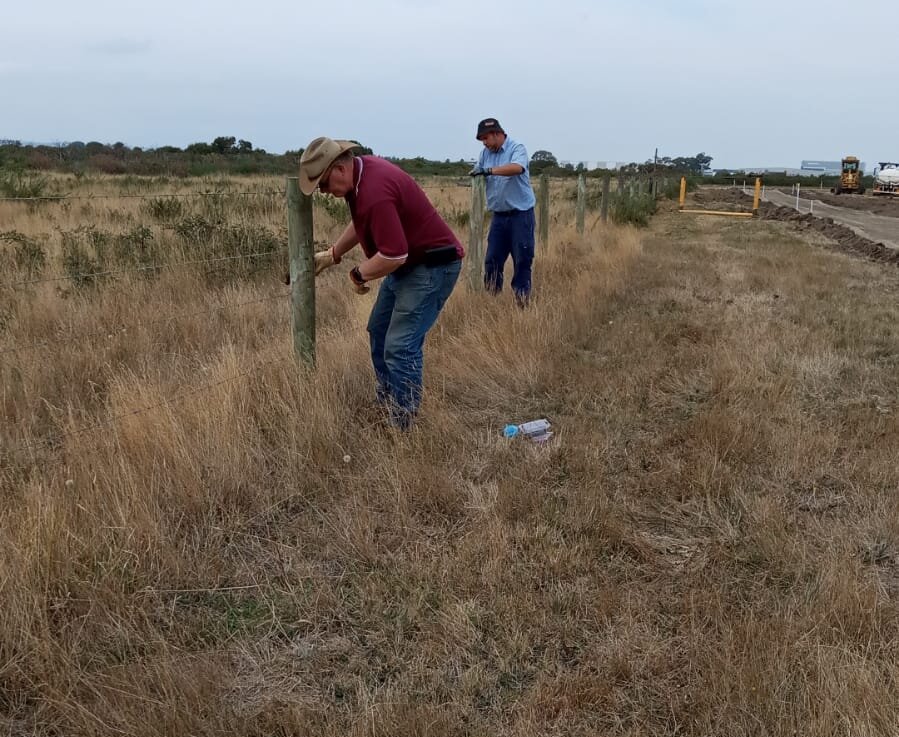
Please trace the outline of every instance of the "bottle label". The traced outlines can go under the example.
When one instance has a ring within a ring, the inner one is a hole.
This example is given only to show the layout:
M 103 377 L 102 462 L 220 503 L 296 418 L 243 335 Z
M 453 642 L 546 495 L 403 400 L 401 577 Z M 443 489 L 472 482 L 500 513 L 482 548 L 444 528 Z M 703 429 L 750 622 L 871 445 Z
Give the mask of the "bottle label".
M 533 420 L 519 425 L 519 430 L 524 434 L 530 437 L 544 434 L 549 430 L 550 424 L 548 420 L 544 419 Z

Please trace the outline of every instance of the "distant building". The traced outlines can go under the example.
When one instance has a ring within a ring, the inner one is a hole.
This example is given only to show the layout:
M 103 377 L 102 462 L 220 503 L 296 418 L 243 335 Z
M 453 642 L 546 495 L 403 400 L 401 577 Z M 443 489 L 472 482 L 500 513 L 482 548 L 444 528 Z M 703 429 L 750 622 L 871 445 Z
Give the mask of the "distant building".
M 804 175 L 836 176 L 840 174 L 842 165 L 840 161 L 806 160 L 801 161 L 801 170 Z M 865 171 L 866 167 L 865 162 L 860 162 L 861 171 Z
M 787 176 L 808 176 L 814 173 L 799 169 L 780 166 L 774 166 L 772 167 L 746 167 L 730 171 L 751 175 L 760 175 L 768 173 L 777 174 L 783 174 Z
M 576 169 L 580 165 L 582 165 L 584 170 L 590 171 L 597 169 L 607 169 L 614 170 L 626 164 L 613 161 L 577 161 L 559 160 L 557 164 L 561 167 L 571 166 Z
M 811 160 L 802 160 L 800 168 L 796 168 L 781 166 L 745 167 L 728 170 L 735 173 L 741 173 L 749 175 L 774 174 L 781 174 L 792 177 L 825 177 L 838 176 L 841 172 L 841 161 Z M 865 162 L 860 162 L 861 170 L 865 171 Z

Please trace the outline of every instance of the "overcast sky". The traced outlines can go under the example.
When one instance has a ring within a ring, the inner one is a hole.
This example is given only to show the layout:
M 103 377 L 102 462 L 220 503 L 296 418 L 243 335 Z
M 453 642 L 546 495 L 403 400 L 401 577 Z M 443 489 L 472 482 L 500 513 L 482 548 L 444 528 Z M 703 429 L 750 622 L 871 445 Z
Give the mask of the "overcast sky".
M 478 119 L 492 115 L 531 152 L 545 148 L 564 161 L 644 161 L 658 148 L 660 156 L 692 155 L 703 151 L 714 157 L 712 166 L 798 166 L 801 159 L 835 159 L 855 153 L 871 166 L 879 160 L 899 160 L 899 105 L 895 40 L 899 22 L 899 4 L 894 0 L 580 0 L 481 2 L 470 0 L 386 0 L 213 2 L 209 0 L 158 0 L 136 3 L 125 0 L 7 0 L 0 11 L 0 137 L 34 142 L 97 141 L 147 147 L 188 144 L 230 134 L 272 152 L 301 148 L 318 135 L 357 139 L 381 155 L 460 159 L 478 155 L 475 129 Z

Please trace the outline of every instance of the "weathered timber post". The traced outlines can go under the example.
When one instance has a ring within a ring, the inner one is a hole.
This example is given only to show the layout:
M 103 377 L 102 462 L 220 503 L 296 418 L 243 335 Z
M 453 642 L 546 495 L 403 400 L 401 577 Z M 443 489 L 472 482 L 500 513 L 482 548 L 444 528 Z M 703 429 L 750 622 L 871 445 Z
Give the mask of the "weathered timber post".
M 549 220 L 549 182 L 547 174 L 543 173 L 540 177 L 540 182 L 538 198 L 539 218 L 539 236 L 541 247 L 545 250 L 548 246 Z
M 582 172 L 578 177 L 577 188 L 576 226 L 576 230 L 579 235 L 583 235 L 584 231 L 584 227 L 586 200 L 586 185 L 585 176 Z
M 476 176 L 471 178 L 471 199 L 469 223 L 470 229 L 469 246 L 467 257 L 469 264 L 469 273 L 470 287 L 475 291 L 483 290 L 484 284 L 484 245 L 484 220 L 486 205 L 486 196 L 485 177 Z
M 611 173 L 607 173 L 603 178 L 601 212 L 601 217 L 603 224 L 608 222 L 609 205 L 611 178 Z
M 315 364 L 315 293 L 313 219 L 312 196 L 303 195 L 300 191 L 297 177 L 288 177 L 287 182 L 288 230 L 289 265 L 291 289 L 291 323 L 295 353 L 308 367 Z

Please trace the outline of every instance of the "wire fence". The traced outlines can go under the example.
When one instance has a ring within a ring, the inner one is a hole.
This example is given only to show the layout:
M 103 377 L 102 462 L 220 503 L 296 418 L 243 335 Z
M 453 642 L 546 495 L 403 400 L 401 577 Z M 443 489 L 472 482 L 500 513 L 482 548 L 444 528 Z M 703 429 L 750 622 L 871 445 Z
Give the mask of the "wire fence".
M 88 272 L 12 282 L 0 283 L 0 287 L 7 288 L 15 288 L 43 283 L 48 283 L 69 280 L 85 280 L 114 275 L 120 275 L 128 273 L 138 273 L 156 270 L 175 268 L 180 267 L 261 257 L 277 254 L 287 254 L 287 249 L 274 249 L 268 251 L 205 259 L 172 262 L 172 263 L 150 265 L 125 269 L 108 270 L 95 272 Z
M 0 472 L 9 472 L 16 465 L 9 462 L 12 457 L 31 459 L 32 465 L 40 452 L 64 450 L 64 440 L 92 433 L 99 434 L 124 419 L 144 414 L 165 406 L 174 405 L 192 397 L 200 396 L 219 386 L 244 378 L 266 366 L 285 361 L 290 357 L 283 356 L 230 377 L 177 391 L 171 396 L 147 406 L 113 415 L 75 428 L 52 430 L 39 442 L 25 442 L 13 447 L 1 448 Z M 58 330 L 52 337 L 0 347 L 0 356 L 20 355 L 31 351 L 52 349 L 105 336 L 109 337 L 212 314 L 235 311 L 249 306 L 286 298 L 291 293 L 287 290 L 278 290 L 259 297 L 197 310 L 183 311 L 129 323 L 119 322 L 85 333 L 77 333 L 71 328 Z M 80 282 L 108 277 L 210 265 L 222 265 L 245 260 L 287 255 L 287 247 L 236 254 L 149 264 L 115 269 L 91 270 L 58 276 L 22 279 L 0 283 L 0 289 L 19 290 L 37 285 L 67 281 Z M 275 191 L 213 192 L 101 195 L 71 195 L 1 198 L 0 201 L 28 202 L 45 201 L 134 199 L 157 200 L 173 197 L 281 196 L 286 198 L 286 193 Z M 467 196 L 471 188 L 471 180 L 466 176 L 442 184 L 426 183 L 419 185 L 429 191 L 464 190 Z M 66 455 L 62 451 L 58 460 L 62 462 Z M 272 269 L 269 262 L 261 269 Z M 290 311 L 284 310 L 284 318 L 288 317 Z M 41 457 L 41 465 L 49 460 Z
M 235 197 L 244 196 L 267 197 L 283 197 L 285 193 L 279 190 L 265 190 L 261 191 L 240 191 L 236 192 L 222 191 L 190 192 L 167 192 L 148 194 L 70 194 L 27 196 L 0 196 L 0 202 L 53 202 L 76 201 L 94 201 L 128 199 L 156 200 L 174 198 L 215 197 Z M 451 183 L 441 184 L 429 184 L 419 182 L 419 186 L 424 190 L 442 191 L 448 188 L 469 188 L 468 176 Z
M 179 404 L 192 397 L 204 396 L 217 387 L 246 378 L 264 367 L 287 361 L 292 355 L 284 355 L 227 378 L 184 388 L 158 402 L 68 429 L 55 428 L 48 431 L 38 440 L 7 441 L 3 447 L 3 435 L 9 438 L 19 434 L 11 428 L 0 436 L 0 473 L 7 475 L 39 461 L 42 469 L 49 463 L 65 462 L 65 440 L 89 434 L 99 439 L 108 434 L 104 432 L 124 419 L 148 413 L 161 407 Z M 77 332 L 70 321 L 65 325 L 57 323 L 48 337 L 0 346 L 0 357 L 22 356 L 35 351 L 49 351 L 52 360 L 63 362 L 67 351 L 78 344 L 91 344 L 99 338 L 112 338 L 217 314 L 234 313 L 252 306 L 278 301 L 289 297 L 290 289 L 281 288 L 253 298 L 226 302 L 196 310 L 175 311 L 161 316 L 131 321 L 108 322 L 86 333 Z M 242 278 L 274 269 L 274 257 L 287 256 L 289 250 L 285 247 L 254 250 L 244 253 L 216 255 L 108 269 L 91 269 L 53 276 L 43 276 L 0 282 L 0 291 L 9 290 L 8 294 L 46 284 L 66 282 L 85 284 L 111 277 L 218 266 L 205 274 L 230 273 Z M 216 190 L 200 192 L 172 192 L 141 194 L 67 194 L 25 197 L 0 197 L 0 202 L 36 203 L 40 202 L 63 203 L 68 201 L 159 200 L 174 198 L 286 197 L 284 190 L 244 191 L 232 192 Z M 27 375 L 21 366 L 4 360 L 0 363 L 17 382 Z M 265 259 L 266 264 L 254 269 L 246 263 Z M 285 309 L 282 314 L 286 322 L 290 310 Z M 0 310 L 0 328 L 4 316 Z M 60 451 L 58 458 L 53 458 L 55 451 Z
M 273 191 L 239 192 L 215 191 L 205 192 L 137 194 L 97 194 L 75 195 L 67 194 L 18 197 L 0 197 L 0 202 L 19 202 L 97 200 L 140 199 L 155 199 L 205 197 L 248 196 L 258 196 L 262 197 L 277 196 L 285 196 L 283 191 L 271 190 Z
M 204 310 L 171 314 L 151 320 L 125 324 L 120 323 L 100 330 L 69 336 L 68 341 L 81 341 L 104 336 L 108 338 L 132 329 L 144 329 L 185 319 L 191 319 L 228 310 L 234 310 L 247 306 L 283 299 L 289 296 L 289 290 L 280 292 L 255 299 L 240 302 L 228 305 L 221 305 Z M 64 335 L 56 334 L 53 339 L 45 339 L 31 343 L 0 348 L 0 355 L 26 352 L 53 345 L 57 345 L 66 339 Z
M 33 462 L 38 460 L 36 455 L 41 451 L 46 451 L 62 445 L 64 440 L 97 431 L 112 428 L 121 420 L 145 414 L 164 407 L 176 405 L 207 392 L 212 389 L 258 374 L 260 370 L 277 364 L 285 364 L 289 356 L 280 356 L 255 365 L 250 369 L 222 379 L 209 382 L 182 391 L 153 404 L 113 415 L 101 421 L 66 430 L 59 430 L 51 436 L 43 439 L 37 443 L 23 443 L 11 449 L 14 453 L 28 455 Z M 64 457 L 53 459 L 40 458 L 41 467 L 62 465 L 67 461 Z M 15 464 L 0 463 L 0 473 L 15 469 Z M 100 448 L 103 444 L 93 444 L 93 448 Z M 12 454 L 7 449 L 6 454 Z

